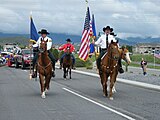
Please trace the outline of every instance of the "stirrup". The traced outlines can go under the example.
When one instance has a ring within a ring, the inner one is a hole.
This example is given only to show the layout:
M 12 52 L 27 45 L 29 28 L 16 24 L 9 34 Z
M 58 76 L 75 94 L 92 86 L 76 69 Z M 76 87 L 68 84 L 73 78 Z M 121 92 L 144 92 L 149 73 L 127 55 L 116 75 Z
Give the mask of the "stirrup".
M 52 71 L 52 77 L 55 77 L 55 71 Z
M 37 77 L 34 71 L 32 74 L 32 78 L 36 78 Z

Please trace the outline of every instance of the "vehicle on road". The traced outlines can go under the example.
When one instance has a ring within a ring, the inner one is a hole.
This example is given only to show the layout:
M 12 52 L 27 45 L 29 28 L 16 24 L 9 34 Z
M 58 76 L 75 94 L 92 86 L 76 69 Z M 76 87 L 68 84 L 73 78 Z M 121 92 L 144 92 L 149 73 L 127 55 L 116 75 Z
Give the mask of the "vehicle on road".
M 21 53 L 19 53 L 14 56 L 15 64 L 15 68 L 19 68 L 20 64 L 21 66 L 21 68 L 24 69 L 29 66 L 30 66 L 30 63 L 32 66 L 33 54 L 34 53 L 31 53 L 30 49 L 22 49 Z

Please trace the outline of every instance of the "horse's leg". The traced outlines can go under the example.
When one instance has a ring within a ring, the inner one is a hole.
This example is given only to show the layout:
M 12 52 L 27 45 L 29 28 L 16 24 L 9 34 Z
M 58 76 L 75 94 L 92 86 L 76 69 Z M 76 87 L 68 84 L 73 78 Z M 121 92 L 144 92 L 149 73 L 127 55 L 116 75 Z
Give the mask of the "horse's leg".
M 63 67 L 64 74 L 63 77 L 64 78 L 66 79 L 66 67 Z
M 45 89 L 46 93 L 49 89 L 50 82 L 52 75 L 53 74 L 47 74 L 46 78 Z
M 43 75 L 39 74 L 40 83 L 41 87 L 41 97 L 44 98 L 45 98 L 45 90 L 44 77 Z
M 71 66 L 69 69 L 70 79 L 72 79 L 71 76 Z
M 116 79 L 115 79 L 113 87 L 112 92 L 115 93 L 117 92 L 116 87 L 114 86 L 116 86 L 115 82 L 116 84 Z M 117 71 L 115 78 L 117 78 L 118 73 Z
M 67 66 L 66 71 L 66 76 L 68 76 L 68 70 L 69 68 Z
M 114 74 L 111 74 L 110 79 L 110 86 L 109 99 L 112 100 L 113 100 L 113 94 L 112 90 L 115 82 L 116 80 L 116 76 L 118 75 Z
M 103 94 L 104 96 L 108 96 L 107 89 L 107 77 L 105 72 L 103 72 Z

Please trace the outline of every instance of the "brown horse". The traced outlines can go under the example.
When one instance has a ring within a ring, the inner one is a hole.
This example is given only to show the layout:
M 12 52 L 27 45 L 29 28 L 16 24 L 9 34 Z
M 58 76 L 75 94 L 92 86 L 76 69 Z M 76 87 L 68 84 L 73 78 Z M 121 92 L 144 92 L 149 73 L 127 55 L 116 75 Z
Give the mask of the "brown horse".
M 64 73 L 63 77 L 65 80 L 67 75 L 68 77 L 68 73 L 69 71 L 70 78 L 71 80 L 71 73 L 72 63 L 73 65 L 72 61 L 70 49 L 70 47 L 67 47 L 66 55 L 64 56 L 63 61 L 63 69 Z
M 106 53 L 102 58 L 101 63 L 101 67 L 102 73 L 98 72 L 100 73 L 101 83 L 103 88 L 103 92 L 104 96 L 108 96 L 107 87 L 108 76 L 109 78 L 110 76 L 110 85 L 109 98 L 112 99 L 113 99 L 112 95 L 113 96 L 112 90 L 118 74 L 118 60 L 120 59 L 120 55 L 118 47 L 117 42 L 114 42 L 112 41 L 109 46 Z
M 121 48 L 119 50 L 120 55 L 120 59 L 123 59 L 127 64 L 128 66 L 131 62 L 128 49 L 125 47 Z M 115 86 L 115 82 L 114 85 L 114 86 L 112 90 L 113 93 L 116 92 Z M 109 90 L 108 88 L 107 90 Z M 118 73 L 117 72 L 117 74 L 118 74 Z
M 40 50 L 39 48 L 40 53 L 39 54 L 37 67 L 39 74 L 40 83 L 41 89 L 41 97 L 44 98 L 46 97 L 45 94 L 49 89 L 50 80 L 52 76 L 52 65 L 51 61 L 48 56 L 47 47 L 47 41 L 42 41 L 40 45 Z

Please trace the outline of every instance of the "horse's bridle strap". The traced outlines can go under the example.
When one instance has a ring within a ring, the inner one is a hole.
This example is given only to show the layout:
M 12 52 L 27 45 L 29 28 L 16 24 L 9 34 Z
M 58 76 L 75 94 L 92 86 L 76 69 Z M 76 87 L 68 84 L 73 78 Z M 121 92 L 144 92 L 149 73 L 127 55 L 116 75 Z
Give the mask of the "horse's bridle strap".
M 39 63 L 38 61 L 38 66 L 39 66 L 44 69 L 47 69 L 45 68 L 49 67 L 50 64 L 51 66 L 51 62 L 48 62 L 50 63 L 46 66 L 43 66 L 39 64 Z

